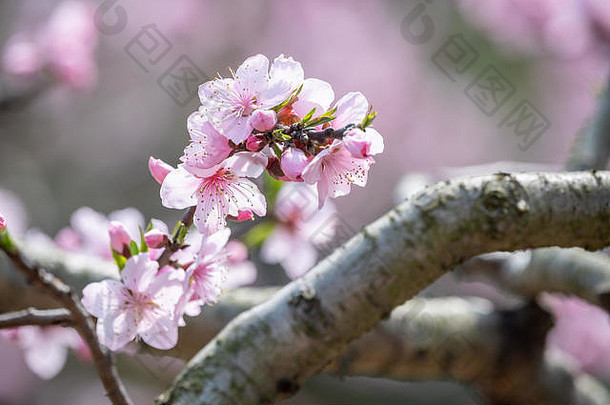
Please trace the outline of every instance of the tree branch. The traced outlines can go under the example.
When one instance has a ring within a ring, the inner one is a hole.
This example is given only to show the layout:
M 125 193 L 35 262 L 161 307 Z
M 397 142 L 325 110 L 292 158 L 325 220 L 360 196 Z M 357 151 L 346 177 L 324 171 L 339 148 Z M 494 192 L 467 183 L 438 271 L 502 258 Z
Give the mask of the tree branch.
M 607 219 L 610 214 L 610 173 L 594 173 L 562 174 L 501 174 L 446 182 L 428 188 L 411 201 L 407 201 L 367 227 L 302 278 L 286 286 L 271 300 L 241 315 L 191 360 L 169 391 L 160 397 L 158 404 L 245 404 L 270 403 L 293 394 L 305 379 L 317 373 L 348 343 L 375 325 L 394 308 L 439 276 L 465 259 L 485 252 L 549 246 L 581 246 L 591 249 L 600 249 L 610 243 L 610 230 Z
M 41 310 L 32 308 L 21 311 L 3 314 L 0 314 L 0 329 L 7 328 L 11 328 L 29 325 L 46 326 L 58 325 L 65 326 L 74 326 L 69 310 L 63 309 Z
M 515 254 L 503 253 L 493 253 L 473 258 L 457 268 L 456 273 L 459 278 L 490 281 L 499 288 L 521 296 L 533 299 L 542 291 L 558 292 L 579 297 L 610 312 L 610 258 L 606 254 L 588 252 L 578 248 L 568 249 L 552 248 L 536 249 L 534 256 L 528 252 L 520 252 Z
M 131 405 L 132 401 L 128 397 L 121 383 L 113 361 L 112 355 L 99 343 L 95 330 L 95 323 L 82 305 L 78 297 L 68 285 L 54 275 L 39 267 L 29 265 L 17 248 L 6 235 L 0 235 L 1 240 L 0 247 L 11 261 L 16 269 L 32 284 L 39 287 L 69 311 L 75 328 L 90 348 L 100 378 L 105 388 L 108 397 L 114 405 Z
M 576 370 L 554 353 L 545 353 L 546 334 L 553 323 L 550 315 L 533 303 L 512 310 L 495 310 L 488 300 L 473 298 L 445 297 L 430 299 L 413 299 L 393 311 L 389 319 L 380 323 L 375 329 L 349 345 L 325 371 L 351 375 L 380 376 L 403 380 L 434 380 L 449 379 L 475 386 L 489 403 L 518 405 L 603 404 L 610 403 L 610 394 L 597 380 Z

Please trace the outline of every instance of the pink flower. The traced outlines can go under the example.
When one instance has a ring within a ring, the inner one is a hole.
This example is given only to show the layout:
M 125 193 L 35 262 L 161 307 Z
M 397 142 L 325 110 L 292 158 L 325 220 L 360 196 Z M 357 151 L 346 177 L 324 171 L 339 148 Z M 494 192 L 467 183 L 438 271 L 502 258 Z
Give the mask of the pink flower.
M 228 261 L 228 276 L 224 287 L 228 290 L 252 284 L 256 281 L 257 275 L 257 271 L 255 265 L 247 259 L 248 257 L 248 251 L 246 246 L 241 242 L 233 240 L 228 242 L 225 249 Z
M 300 149 L 291 147 L 287 147 L 282 154 L 280 163 L 282 170 L 288 179 L 295 181 L 303 181 L 301 175 L 308 163 L 308 159 L 305 153 Z
M 37 375 L 41 378 L 46 380 L 51 379 L 57 375 L 63 368 L 67 359 L 68 353 L 68 349 L 72 349 L 82 354 L 84 343 L 82 339 L 74 329 L 56 326 L 47 327 L 29 326 L 2 330 L 0 334 L 9 341 L 15 343 L 22 349 L 25 361 L 28 367 Z
M 188 131 L 190 135 L 190 143 L 185 149 L 181 160 L 188 165 L 205 169 L 212 167 L 218 164 L 228 157 L 232 150 L 229 144 L 229 139 L 217 131 L 201 112 L 194 112 L 188 117 L 187 124 Z
M 261 150 L 265 146 L 266 142 L 264 138 L 264 137 L 257 135 L 250 135 L 246 141 L 246 149 L 252 152 L 257 152 Z
M 156 181 L 160 184 L 162 184 L 165 178 L 173 168 L 162 160 L 161 159 L 157 159 L 151 156 L 149 158 L 148 167 L 151 174 Z
M 146 245 L 150 248 L 160 248 L 164 246 L 168 243 L 169 239 L 168 234 L 160 230 L 156 229 L 152 229 L 145 234 L 145 241 Z
M 71 228 L 65 228 L 58 233 L 55 240 L 56 244 L 61 247 L 69 250 L 92 254 L 105 259 L 112 259 L 110 247 L 111 242 L 108 230 L 111 221 L 116 221 L 120 223 L 124 226 L 132 240 L 139 240 L 139 227 L 144 226 L 144 219 L 141 213 L 135 208 L 128 208 L 111 213 L 108 217 L 88 207 L 82 207 L 73 213 L 71 219 Z
M 4 217 L 0 211 L 0 231 L 2 231 L 6 229 L 6 221 Z
M 157 260 L 161 256 L 170 237 L 169 234 L 169 228 L 164 222 L 157 219 L 151 219 L 152 229 L 144 234 L 145 242 L 149 249 L 149 257 L 153 260 Z
M 254 215 L 253 215 L 252 211 L 248 210 L 241 210 L 238 212 L 237 221 L 240 222 L 241 222 L 254 219 Z
M 138 336 L 150 346 L 163 350 L 170 349 L 176 345 L 178 337 L 178 324 L 174 314 L 177 305 L 184 292 L 182 280 L 173 272 L 169 271 L 158 274 L 158 263 L 150 259 L 146 252 L 129 258 L 121 274 L 121 281 L 107 280 L 89 284 L 84 288 L 82 303 L 90 314 L 98 318 L 97 332 L 100 342 L 112 350 L 119 350 Z
M 168 175 L 162 185 L 160 193 L 163 205 L 169 208 L 180 209 L 196 206 L 195 223 L 200 233 L 210 235 L 225 227 L 227 216 L 237 217 L 240 211 L 250 210 L 260 216 L 264 216 L 266 212 L 266 202 L 262 193 L 258 190 L 257 186 L 245 177 L 256 177 L 261 174 L 266 164 L 266 157 L 259 153 L 242 152 L 232 156 L 219 165 L 209 169 L 198 169 L 184 165 L 180 165 Z
M 259 132 L 263 132 L 268 131 L 274 128 L 277 122 L 277 117 L 275 112 L 271 110 L 256 110 L 251 114 L 249 121 L 250 126 Z
M 334 236 L 334 222 L 332 218 L 336 212 L 334 205 L 330 202 L 324 205 L 323 209 L 318 210 L 316 191 L 310 186 L 303 183 L 288 183 L 281 188 L 278 195 L 274 213 L 277 219 L 277 224 L 272 233 L 264 243 L 261 250 L 261 259 L 267 263 L 280 263 L 290 278 L 295 280 L 306 272 L 316 263 L 317 253 L 312 243 L 315 238 L 316 244 L 326 243 Z
M 79 89 L 86 89 L 92 87 L 97 79 L 97 69 L 94 58 L 94 54 L 98 39 L 97 30 L 94 24 L 93 17 L 94 9 L 93 4 L 78 1 L 68 0 L 61 3 L 54 11 L 47 26 L 41 34 L 41 41 L 45 54 L 54 73 L 62 82 Z
M 38 46 L 33 41 L 20 34 L 18 34 L 9 39 L 2 55 L 2 62 L 3 70 L 12 75 L 25 77 L 33 75 L 39 72 L 42 67 L 43 63 Z
M 187 270 L 186 275 L 186 279 L 190 282 L 192 290 L 196 296 L 202 300 L 204 304 L 212 304 L 217 302 L 221 293 L 227 277 L 227 254 L 223 249 L 227 243 L 231 232 L 226 228 L 206 237 L 203 241 L 196 261 Z
M 25 206 L 20 198 L 14 193 L 8 190 L 0 188 L 0 212 L 1 210 L 4 224 L 9 230 L 13 236 L 24 237 L 28 230 L 28 220 Z
M 606 380 L 610 378 L 610 317 L 607 312 L 576 297 L 568 297 L 556 294 L 544 294 L 542 302 L 548 306 L 555 317 L 555 324 L 547 339 L 547 348 L 560 351 L 569 355 L 574 359 L 582 371 L 589 373 Z
M 384 148 L 383 138 L 374 128 L 366 128 L 364 131 L 360 129 L 356 128 L 347 132 L 344 137 L 343 140 L 345 146 L 352 154 L 356 158 L 367 158 L 383 152 Z
M 269 72 L 268 70 L 269 60 L 261 54 L 248 58 L 233 74 L 233 78 L 218 78 L 203 84 L 199 87 L 199 95 L 202 106 L 200 110 L 204 114 L 209 115 L 220 132 L 237 144 L 245 141 L 252 132 L 253 128 L 249 118 L 256 110 L 272 108 L 288 98 L 295 89 L 303 82 L 304 74 L 300 64 L 291 58 L 287 58 L 281 55 L 275 59 Z
M 117 221 L 111 221 L 108 227 L 108 231 L 112 248 L 118 253 L 121 254 L 125 252 L 129 253 L 129 245 L 132 239 L 124 225 Z
M 319 203 L 320 209 L 329 195 L 332 198 L 346 195 L 350 193 L 352 184 L 364 187 L 367 181 L 368 172 L 373 162 L 372 158 L 362 159 L 354 158 L 341 141 L 335 140 L 331 146 L 321 152 L 312 159 L 302 173 L 302 177 L 304 181 L 310 184 L 317 184 Z
M 66 227 L 61 229 L 56 235 L 54 239 L 55 244 L 60 248 L 67 251 L 78 251 L 82 243 L 81 238 L 77 232 L 70 228 Z

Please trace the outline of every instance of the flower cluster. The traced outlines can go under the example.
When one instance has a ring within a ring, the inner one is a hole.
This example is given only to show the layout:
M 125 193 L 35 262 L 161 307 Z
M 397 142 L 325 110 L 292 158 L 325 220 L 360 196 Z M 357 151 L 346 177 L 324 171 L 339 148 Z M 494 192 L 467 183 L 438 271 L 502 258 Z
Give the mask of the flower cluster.
M 374 162 L 372 156 L 383 151 L 383 138 L 370 125 L 375 117 L 366 98 L 359 92 L 349 93 L 333 104 L 335 96 L 332 87 L 322 80 L 311 78 L 305 79 L 301 64 L 280 54 L 269 67 L 269 60 L 261 54 L 247 59 L 229 78 L 217 78 L 199 86 L 200 108 L 189 116 L 187 123 L 190 140 L 183 153 L 177 169 L 155 159 L 151 159 L 151 172 L 162 185 L 160 193 L 163 205 L 169 208 L 180 209 L 195 207 L 195 223 L 200 233 L 210 235 L 227 227 L 227 219 L 238 220 L 251 219 L 254 215 L 265 216 L 267 208 L 264 196 L 250 178 L 256 178 L 266 170 L 273 177 L 282 181 L 303 182 L 317 186 L 320 208 L 328 197 L 334 198 L 348 194 L 353 184 L 365 187 L 369 168 Z
M 175 168 L 157 158 L 149 158 L 149 170 L 161 187 L 160 193 L 163 205 L 176 209 L 191 208 L 184 219 L 170 235 L 166 224 L 154 220 L 146 230 L 138 233 L 117 219 L 95 220 L 107 226 L 108 232 L 104 239 L 121 271 L 121 280 L 106 280 L 88 285 L 83 292 L 83 304 L 92 315 L 98 318 L 97 331 L 100 341 L 112 350 L 118 350 L 134 339 L 140 339 L 157 349 L 169 349 L 177 343 L 178 327 L 185 325 L 184 316 L 198 316 L 202 306 L 217 302 L 223 289 L 253 282 L 256 276 L 254 266 L 246 260 L 248 250 L 237 241 L 229 242 L 228 220 L 242 221 L 267 214 L 267 201 L 253 180 L 267 171 L 274 179 L 292 183 L 291 187 L 283 188 L 278 197 L 276 226 L 264 248 L 263 257 L 267 262 L 281 262 L 292 279 L 298 277 L 313 265 L 316 255 L 315 248 L 310 242 L 312 235 L 335 209 L 332 204 L 325 204 L 328 197 L 334 198 L 350 193 L 352 184 L 365 186 L 374 155 L 383 152 L 383 138 L 370 125 L 375 116 L 362 93 L 349 93 L 333 104 L 334 92 L 329 84 L 319 79 L 305 79 L 300 63 L 280 55 L 270 66 L 266 57 L 257 55 L 247 59 L 229 78 L 218 78 L 199 86 L 201 107 L 188 117 L 187 124 L 190 140 Z M 302 212 L 301 206 L 291 204 L 288 195 L 300 190 L 307 192 L 299 199 L 312 206 L 309 213 Z M 187 233 L 192 218 L 198 232 Z
M 195 316 L 200 313 L 202 305 L 215 303 L 224 289 L 250 284 L 256 280 L 256 268 L 247 259 L 247 249 L 240 242 L 234 241 L 229 242 L 230 230 L 226 229 L 208 237 L 195 232 L 185 234 L 175 252 L 168 255 L 167 260 L 162 260 L 163 255 L 172 243 L 176 243 L 166 224 L 154 218 L 144 232 L 140 226 L 142 216 L 137 210 L 128 209 L 112 213 L 109 219 L 88 208 L 82 208 L 73 215 L 73 228 L 67 228 L 60 232 L 58 242 L 73 241 L 72 245 L 63 246 L 82 249 L 83 240 L 91 253 L 100 251 L 97 256 L 107 259 L 113 257 L 120 269 L 121 280 L 109 279 L 87 285 L 83 291 L 83 304 L 89 313 L 97 318 L 97 332 L 100 342 L 112 350 L 122 349 L 129 341 L 140 338 L 149 345 L 159 349 L 169 349 L 177 343 L 178 327 L 185 325 L 183 315 Z M 99 231 L 104 227 L 105 236 Z M 124 222 L 118 221 L 119 216 Z

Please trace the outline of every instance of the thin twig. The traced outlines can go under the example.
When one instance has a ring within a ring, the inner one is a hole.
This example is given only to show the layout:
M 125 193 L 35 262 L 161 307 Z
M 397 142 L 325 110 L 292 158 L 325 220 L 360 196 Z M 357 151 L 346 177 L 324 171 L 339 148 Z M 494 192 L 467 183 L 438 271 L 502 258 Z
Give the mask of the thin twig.
M 72 317 L 69 311 L 65 309 L 56 309 L 42 310 L 34 308 L 30 308 L 25 310 L 3 314 L 0 314 L 0 329 L 17 327 L 29 325 L 44 326 L 52 326 L 54 325 L 69 326 L 73 325 Z
M 99 342 L 95 330 L 95 325 L 93 320 L 82 305 L 78 297 L 69 286 L 57 277 L 43 269 L 35 266 L 30 266 L 24 259 L 19 251 L 14 245 L 0 244 L 0 248 L 4 251 L 13 264 L 27 279 L 30 283 L 41 288 L 65 307 L 70 313 L 74 323 L 74 327 L 89 346 L 100 378 L 105 388 L 107 396 L 114 405 L 133 405 L 120 380 L 111 355 Z
M 178 238 L 181 232 L 184 228 L 188 229 L 193 223 L 193 219 L 196 207 L 191 207 L 185 214 L 170 241 L 158 260 L 159 268 L 161 268 L 169 264 L 171 256 L 177 251 L 181 248 L 181 243 L 179 243 Z

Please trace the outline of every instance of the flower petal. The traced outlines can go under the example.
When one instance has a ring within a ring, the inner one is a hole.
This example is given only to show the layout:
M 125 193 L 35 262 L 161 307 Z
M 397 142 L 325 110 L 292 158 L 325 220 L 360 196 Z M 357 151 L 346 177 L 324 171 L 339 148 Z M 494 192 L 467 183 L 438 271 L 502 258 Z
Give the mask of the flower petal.
M 118 311 L 103 318 L 98 319 L 96 330 L 100 343 L 114 351 L 118 350 L 125 346 L 129 342 L 134 340 L 137 334 L 137 325 L 134 313 L 130 311 L 122 312 Z
M 172 170 L 166 177 L 161 187 L 160 194 L 163 205 L 168 208 L 179 209 L 184 209 L 196 205 L 197 202 L 195 194 L 201 183 L 201 180 L 186 171 L 184 167 L 180 165 L 177 169 Z
M 351 92 L 342 97 L 335 105 L 337 109 L 334 115 L 336 118 L 331 123 L 332 128 L 341 128 L 349 124 L 359 124 L 367 114 L 369 106 L 367 99 L 361 92 Z
M 138 333 L 147 344 L 155 348 L 162 350 L 167 350 L 172 348 L 177 344 L 178 338 L 178 324 L 170 315 L 165 313 L 158 309 L 148 311 L 147 310 L 138 328 Z
M 257 152 L 239 152 L 232 156 L 223 163 L 223 166 L 230 170 L 232 174 L 241 177 L 250 177 L 255 178 L 260 176 L 264 171 L 268 163 L 268 159 L 264 154 Z
M 335 97 L 334 92 L 330 84 L 322 80 L 313 78 L 309 78 L 304 81 L 302 89 L 298 96 L 297 100 L 293 105 L 293 110 L 301 117 L 307 114 L 312 108 L 316 108 L 316 113 L 313 115 L 317 116 L 327 111 Z
M 269 74 L 270 80 L 268 86 L 259 96 L 262 108 L 270 108 L 276 106 L 290 97 L 291 93 L 299 87 L 303 83 L 304 77 L 304 72 L 300 63 L 295 61 L 293 58 L 280 55 L 274 60 Z
M 126 287 L 130 289 L 133 292 L 145 292 L 151 284 L 157 273 L 159 265 L 156 261 L 152 261 L 147 253 L 141 253 L 128 259 L 122 271 L 122 279 Z
M 83 294 L 82 303 L 86 310 L 92 315 L 98 318 L 103 318 L 108 314 L 114 312 L 120 308 L 124 301 L 125 294 L 124 289 L 124 285 L 118 281 L 114 280 L 103 280 L 103 281 L 88 284 L 83 290 Z

